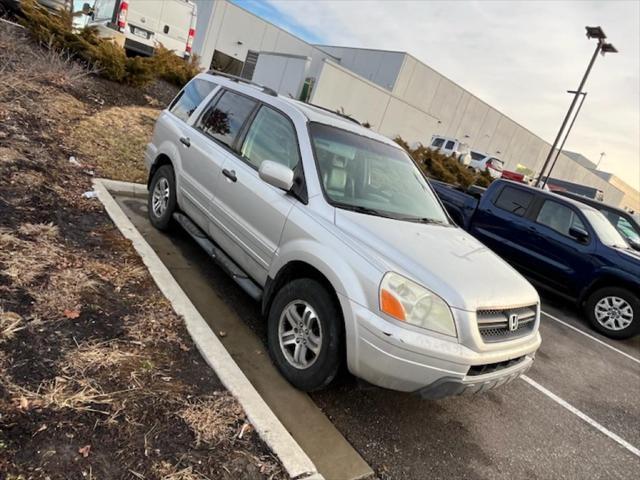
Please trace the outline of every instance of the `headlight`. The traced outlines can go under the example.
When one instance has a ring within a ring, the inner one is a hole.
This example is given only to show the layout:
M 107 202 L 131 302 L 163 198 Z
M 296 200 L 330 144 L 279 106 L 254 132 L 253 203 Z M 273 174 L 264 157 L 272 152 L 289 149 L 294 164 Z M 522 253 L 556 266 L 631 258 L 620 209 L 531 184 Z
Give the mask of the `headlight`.
M 381 311 L 396 319 L 416 326 L 456 337 L 456 329 L 452 313 L 447 303 L 437 295 L 427 289 L 400 275 L 389 271 L 383 278 L 380 286 L 379 299 Z

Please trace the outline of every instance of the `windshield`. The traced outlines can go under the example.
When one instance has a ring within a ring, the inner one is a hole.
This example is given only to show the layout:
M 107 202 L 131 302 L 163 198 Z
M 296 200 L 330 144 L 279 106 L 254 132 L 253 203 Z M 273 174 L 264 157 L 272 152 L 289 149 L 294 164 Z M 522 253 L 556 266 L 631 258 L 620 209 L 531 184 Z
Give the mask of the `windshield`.
M 378 141 L 337 128 L 317 123 L 310 123 L 310 131 L 322 185 L 325 193 L 332 204 L 337 207 L 402 220 L 449 224 L 447 217 L 425 179 L 409 156 L 402 150 Z
M 614 247 L 626 248 L 628 247 L 627 243 L 619 233 L 601 212 L 594 210 L 583 210 L 584 215 L 592 226 L 600 240 L 606 245 Z

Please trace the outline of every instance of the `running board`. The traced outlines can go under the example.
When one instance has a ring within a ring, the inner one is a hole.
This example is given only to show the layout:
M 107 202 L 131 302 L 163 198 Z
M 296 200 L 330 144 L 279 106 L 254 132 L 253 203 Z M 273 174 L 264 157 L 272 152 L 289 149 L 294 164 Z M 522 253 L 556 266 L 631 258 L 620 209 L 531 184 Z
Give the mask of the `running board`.
M 206 234 L 187 217 L 181 213 L 174 213 L 173 217 L 185 230 L 205 251 L 214 261 L 220 267 L 250 296 L 255 300 L 260 300 L 264 291 L 254 282 L 248 276 L 232 259 L 208 238 Z

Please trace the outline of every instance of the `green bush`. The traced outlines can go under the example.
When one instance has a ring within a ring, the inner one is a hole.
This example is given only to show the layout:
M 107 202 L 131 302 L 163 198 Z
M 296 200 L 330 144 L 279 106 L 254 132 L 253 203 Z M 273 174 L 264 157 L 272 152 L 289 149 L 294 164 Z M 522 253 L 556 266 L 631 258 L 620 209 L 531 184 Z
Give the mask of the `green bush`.
M 454 157 L 445 155 L 422 145 L 412 149 L 402 138 L 396 136 L 395 141 L 409 153 L 416 163 L 429 177 L 466 188 L 474 184 L 480 186 L 487 187 L 493 180 L 491 176 L 486 172 L 478 173 L 471 169 L 463 165 Z
M 72 30 L 72 16 L 70 12 L 59 12 L 54 14 L 41 7 L 33 0 L 22 0 L 22 15 L 21 23 L 30 33 L 34 39 L 50 48 L 68 51 L 78 59 L 97 68 L 102 76 L 110 80 L 136 86 L 144 86 L 160 78 L 180 87 L 184 86 L 191 78 L 200 72 L 197 56 L 193 56 L 188 60 L 184 60 L 160 45 L 156 48 L 156 54 L 152 57 L 127 57 L 123 49 L 110 40 L 99 37 L 96 28 L 86 28 L 76 33 Z

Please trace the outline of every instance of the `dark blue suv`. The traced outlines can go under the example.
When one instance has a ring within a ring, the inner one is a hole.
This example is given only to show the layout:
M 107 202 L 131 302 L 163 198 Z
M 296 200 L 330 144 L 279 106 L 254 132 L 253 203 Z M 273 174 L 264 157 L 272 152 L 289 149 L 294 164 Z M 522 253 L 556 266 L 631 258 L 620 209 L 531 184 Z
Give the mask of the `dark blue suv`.
M 431 182 L 434 188 L 455 221 L 512 264 L 538 286 L 552 291 L 575 301 L 582 306 L 595 329 L 612 338 L 628 338 L 640 332 L 640 255 L 630 247 L 606 218 L 597 210 L 583 203 L 551 193 L 513 182 L 499 180 L 492 183 L 479 199 L 441 183 Z

